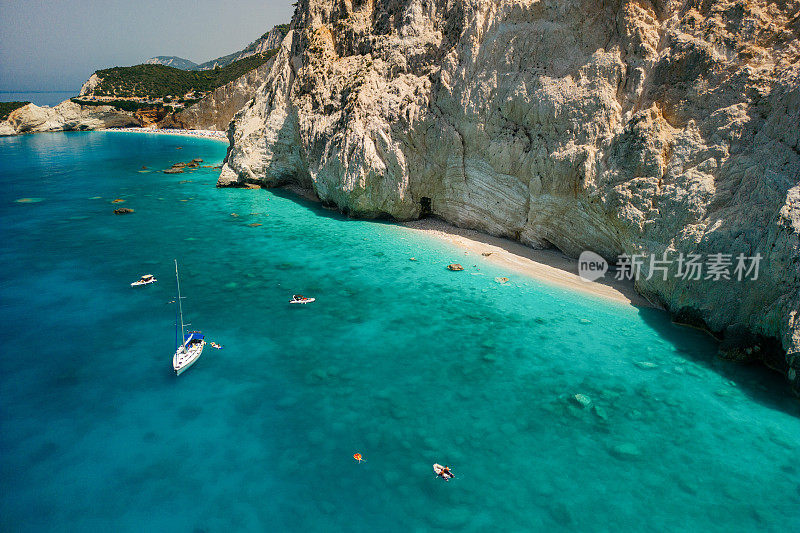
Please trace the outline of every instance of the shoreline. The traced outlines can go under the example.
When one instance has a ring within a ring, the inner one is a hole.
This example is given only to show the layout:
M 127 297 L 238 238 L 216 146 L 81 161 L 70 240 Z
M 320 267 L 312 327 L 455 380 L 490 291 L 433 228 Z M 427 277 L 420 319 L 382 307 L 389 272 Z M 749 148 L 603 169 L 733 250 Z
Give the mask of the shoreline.
M 135 127 L 128 127 L 126 128 L 107 128 L 96 130 L 106 132 L 121 132 L 144 133 L 192 137 L 207 138 L 215 140 L 227 142 L 228 140 L 226 132 L 222 132 L 214 130 L 204 130 L 168 129 Z
M 604 279 L 593 282 L 585 281 L 577 275 L 577 259 L 570 258 L 556 250 L 548 250 L 534 249 L 517 242 L 504 238 L 491 236 L 476 230 L 463 229 L 438 219 L 429 218 L 401 223 L 404 228 L 431 236 L 460 248 L 468 254 L 474 254 L 473 260 L 485 261 L 547 284 L 614 301 L 624 305 L 661 309 L 636 292 L 632 282 L 612 279 Z
M 613 301 L 625 305 L 658 309 L 664 309 L 651 302 L 637 292 L 632 281 L 617 280 L 612 277 L 590 282 L 584 280 L 577 275 L 578 261 L 554 249 L 535 249 L 506 238 L 497 237 L 475 230 L 461 228 L 437 218 L 426 218 L 412 221 L 400 222 L 399 227 L 430 236 L 473 254 L 476 261 L 485 261 L 549 285 Z M 304 188 L 296 184 L 286 184 L 276 188 L 293 194 L 303 199 L 317 203 L 322 203 L 313 190 Z

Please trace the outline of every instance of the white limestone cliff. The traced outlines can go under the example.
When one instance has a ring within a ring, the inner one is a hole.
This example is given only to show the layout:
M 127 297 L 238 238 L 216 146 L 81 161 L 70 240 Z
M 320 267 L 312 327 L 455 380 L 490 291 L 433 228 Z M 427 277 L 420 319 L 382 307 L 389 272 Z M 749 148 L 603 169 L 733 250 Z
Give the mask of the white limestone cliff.
M 734 0 L 401 0 L 345 1 L 300 0 L 288 35 L 255 101 L 236 115 L 229 130 L 231 146 L 218 182 L 219 186 L 299 184 L 311 188 L 324 200 L 355 216 L 409 219 L 431 214 L 460 225 L 515 239 L 532 246 L 554 246 L 573 256 L 588 248 L 612 260 L 619 254 L 762 254 L 759 280 L 693 280 L 676 277 L 675 263 L 666 281 L 659 275 L 637 281 L 637 290 L 669 309 L 679 320 L 703 326 L 723 337 L 723 355 L 737 359 L 759 359 L 786 374 L 796 389 L 800 389 L 800 23 L 800 1 Z
M 103 80 L 96 74 L 98 73 L 93 73 L 90 77 L 82 86 L 79 92 L 79 96 L 87 96 L 92 95 L 95 89 L 100 83 Z
M 89 130 L 134 126 L 142 126 L 141 121 L 131 112 L 121 111 L 109 106 L 82 106 L 71 101 L 67 100 L 54 107 L 40 107 L 33 104 L 26 105 L 11 112 L 7 119 L 0 123 L 0 136 L 26 133 L 62 131 Z

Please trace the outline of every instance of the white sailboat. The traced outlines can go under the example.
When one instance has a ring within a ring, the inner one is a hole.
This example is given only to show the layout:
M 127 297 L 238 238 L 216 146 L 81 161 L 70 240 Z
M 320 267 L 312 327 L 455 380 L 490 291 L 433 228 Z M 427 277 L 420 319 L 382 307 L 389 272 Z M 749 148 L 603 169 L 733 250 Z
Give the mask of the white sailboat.
M 173 369 L 178 376 L 195 363 L 202 353 L 206 342 L 201 332 L 197 331 L 184 332 L 185 326 L 183 320 L 181 299 L 177 260 L 175 260 L 177 292 L 176 321 L 176 349 L 173 359 Z M 177 331 L 178 320 L 180 320 L 180 339 L 182 339 L 182 344 L 178 346 L 178 329 Z

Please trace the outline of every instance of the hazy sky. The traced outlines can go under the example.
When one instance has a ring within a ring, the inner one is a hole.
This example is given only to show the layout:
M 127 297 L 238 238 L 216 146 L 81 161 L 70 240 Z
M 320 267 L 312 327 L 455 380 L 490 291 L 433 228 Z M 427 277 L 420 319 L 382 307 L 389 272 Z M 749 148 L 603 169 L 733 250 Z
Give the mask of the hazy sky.
M 241 49 L 277 24 L 290 22 L 294 0 L 245 0 L 241 1 L 209 0 L 53 0 L 46 2 L 35 0 L 0 0 L 0 91 L 24 90 L 78 90 L 91 73 L 101 68 L 134 65 L 156 55 L 174 55 L 200 63 Z

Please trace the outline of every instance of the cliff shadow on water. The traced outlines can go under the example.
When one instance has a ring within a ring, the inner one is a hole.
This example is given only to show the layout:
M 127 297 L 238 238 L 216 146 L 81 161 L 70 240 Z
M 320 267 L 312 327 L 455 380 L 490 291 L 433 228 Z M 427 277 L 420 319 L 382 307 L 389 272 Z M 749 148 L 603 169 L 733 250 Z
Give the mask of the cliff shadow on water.
M 354 216 L 343 210 L 338 206 L 330 202 L 321 201 L 316 195 L 312 189 L 307 189 L 295 184 L 289 184 L 273 187 L 266 187 L 273 195 L 293 201 L 299 206 L 303 207 L 315 213 L 316 215 L 337 220 L 359 220 L 370 223 L 380 224 L 397 225 L 399 222 L 388 214 L 379 217 L 368 219 L 364 219 Z
M 630 285 L 617 281 L 612 278 L 603 280 L 602 285 L 620 292 L 631 300 L 631 304 L 645 323 L 674 348 L 678 356 L 687 362 L 702 367 L 726 380 L 746 397 L 768 408 L 800 418 L 800 401 L 792 394 L 790 385 L 779 373 L 767 367 L 759 361 L 744 362 L 727 360 L 720 356 L 714 357 L 708 354 L 721 347 L 720 341 L 704 324 L 692 325 L 674 322 L 670 313 L 651 304 Z M 558 269 L 569 275 L 575 275 L 576 262 L 555 248 L 542 250 L 529 247 L 517 242 L 480 233 L 474 230 L 454 227 L 434 216 L 429 219 L 444 224 L 449 235 L 464 238 L 492 249 L 500 248 L 504 252 Z M 340 221 L 354 220 L 334 205 L 327 206 L 313 196 L 313 192 L 295 185 L 269 188 L 270 194 L 293 202 L 298 206 L 318 216 Z M 387 219 L 360 220 L 364 223 L 397 226 L 397 222 Z M 703 345 L 712 349 L 698 350 L 698 338 L 701 334 L 706 340 Z M 413 228 L 430 220 L 421 219 L 407 224 Z M 252 190 L 252 194 L 261 194 L 260 190 Z M 530 276 L 538 282 L 544 281 L 534 276 Z M 575 289 L 574 294 L 580 294 L 580 290 Z
M 706 328 L 672 321 L 669 313 L 656 308 L 637 306 L 638 312 L 643 321 L 667 341 L 673 345 L 682 358 L 705 368 L 728 380 L 749 399 L 769 408 L 800 418 L 800 400 L 793 393 L 791 386 L 780 373 L 767 367 L 760 361 L 733 361 L 724 359 L 719 354 L 715 357 L 708 357 L 708 351 L 696 351 L 697 340 L 694 335 L 687 335 L 687 330 L 693 329 L 703 333 L 714 346 L 719 347 L 722 343 Z

